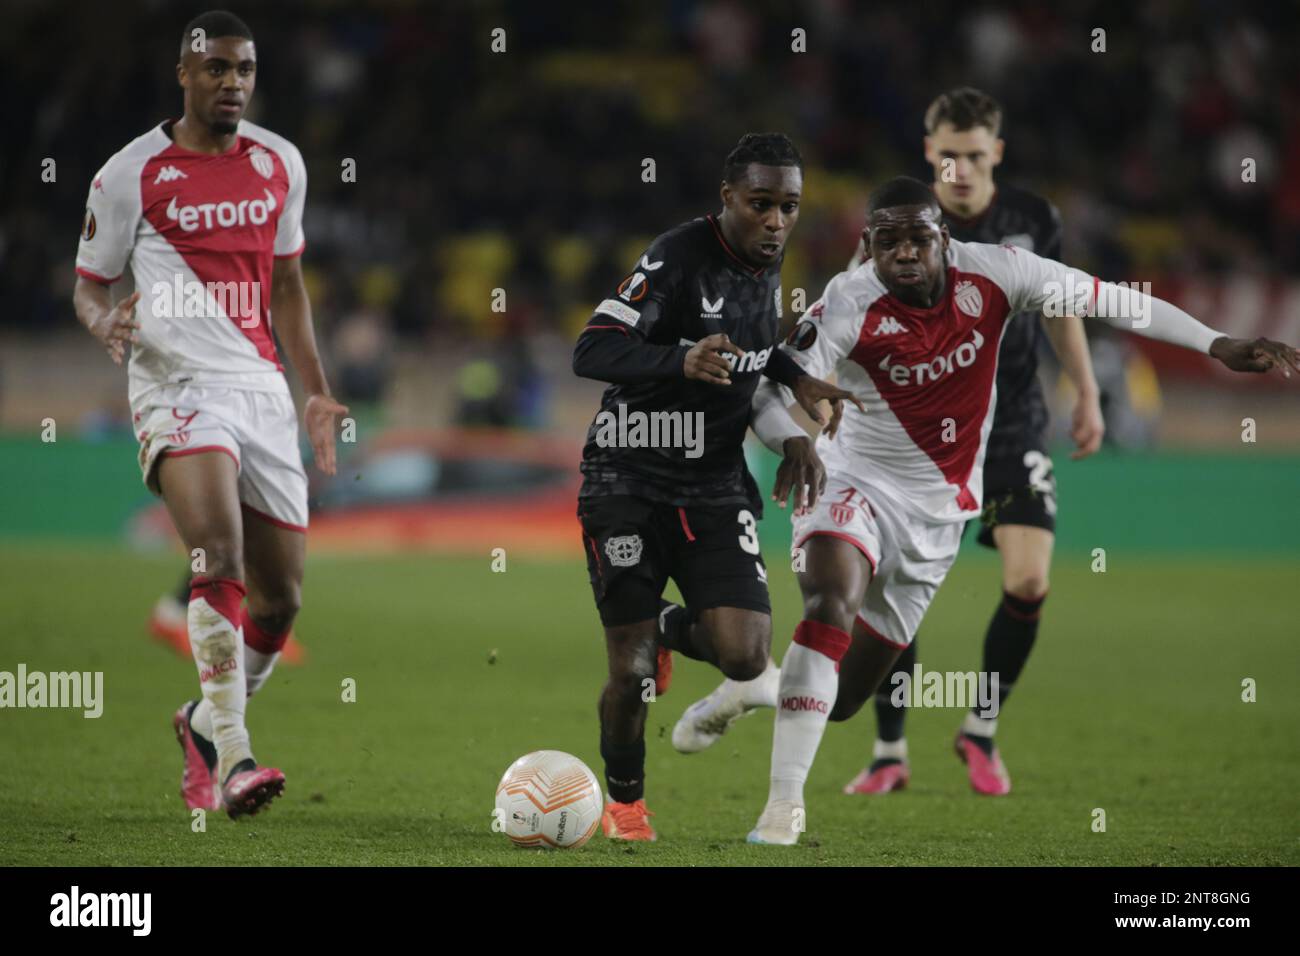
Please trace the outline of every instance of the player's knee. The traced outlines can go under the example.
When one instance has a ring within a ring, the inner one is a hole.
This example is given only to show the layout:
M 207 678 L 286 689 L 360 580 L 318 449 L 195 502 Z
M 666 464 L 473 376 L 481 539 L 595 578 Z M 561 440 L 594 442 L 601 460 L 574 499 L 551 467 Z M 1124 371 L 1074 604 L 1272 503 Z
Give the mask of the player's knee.
M 804 619 L 819 622 L 851 633 L 857 608 L 852 606 L 842 595 L 831 593 L 819 593 L 804 598 Z
M 1004 588 L 1006 592 L 1019 599 L 1030 601 L 1040 600 L 1047 592 L 1049 583 L 1047 574 L 1036 569 L 1026 569 L 1009 573 L 1004 581 Z
M 761 676 L 766 669 L 769 658 L 769 648 L 764 644 L 756 644 L 727 651 L 719 651 L 718 665 L 725 677 L 738 681 L 749 681 Z
M 196 569 L 196 576 L 242 580 L 244 576 L 242 549 L 237 542 L 225 539 L 218 539 L 209 541 L 195 549 L 199 553 L 193 553 L 191 566 Z
M 250 599 L 250 615 L 258 627 L 271 634 L 284 634 L 290 629 L 301 606 L 300 591 L 296 586 L 268 596 L 263 596 L 255 603 Z

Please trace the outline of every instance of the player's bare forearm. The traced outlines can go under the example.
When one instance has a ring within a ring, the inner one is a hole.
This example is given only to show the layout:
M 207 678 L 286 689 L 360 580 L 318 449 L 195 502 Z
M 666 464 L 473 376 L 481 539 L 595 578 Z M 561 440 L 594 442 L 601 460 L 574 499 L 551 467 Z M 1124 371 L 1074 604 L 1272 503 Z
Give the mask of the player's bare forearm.
M 78 319 L 95 338 L 99 340 L 115 363 L 120 365 L 124 359 L 127 344 L 137 342 L 139 325 L 134 313 L 135 307 L 140 298 L 139 290 L 113 305 L 109 286 L 79 276 L 75 284 L 73 297 L 74 309 Z
M 1063 369 L 1075 386 L 1080 396 L 1095 397 L 1100 393 L 1095 377 L 1083 321 L 1077 316 L 1068 316 L 1044 317 L 1044 328 L 1054 351 Z
M 79 322 L 90 331 L 98 321 L 112 309 L 112 304 L 109 286 L 78 276 L 74 288 L 73 297 L 74 311 Z
M 310 303 L 303 281 L 300 258 L 276 259 L 273 271 L 271 297 L 273 321 L 290 363 L 298 375 L 306 395 L 329 395 L 330 391 L 319 356 L 313 328 Z

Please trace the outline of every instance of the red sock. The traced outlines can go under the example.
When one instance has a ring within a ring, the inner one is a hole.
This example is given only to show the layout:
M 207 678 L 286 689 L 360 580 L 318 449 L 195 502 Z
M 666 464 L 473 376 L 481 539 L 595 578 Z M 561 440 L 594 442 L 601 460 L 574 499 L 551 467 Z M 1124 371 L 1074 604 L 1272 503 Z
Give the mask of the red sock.
M 281 651 L 289 636 L 291 629 L 279 634 L 274 634 L 267 631 L 258 626 L 245 607 L 241 611 L 241 624 L 243 628 L 244 642 L 246 646 L 264 655 L 271 655 Z
M 235 627 L 239 625 L 242 603 L 246 593 L 245 585 L 236 579 L 196 577 L 191 580 L 190 601 L 201 597 L 215 610 Z

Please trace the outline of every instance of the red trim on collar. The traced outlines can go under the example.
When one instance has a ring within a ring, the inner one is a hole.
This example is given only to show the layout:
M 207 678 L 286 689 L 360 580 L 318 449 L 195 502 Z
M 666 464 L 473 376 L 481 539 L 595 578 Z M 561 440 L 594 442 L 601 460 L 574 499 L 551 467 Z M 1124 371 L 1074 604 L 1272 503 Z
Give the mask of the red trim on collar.
M 711 226 L 716 237 L 726 253 L 732 259 L 750 274 L 756 277 L 761 276 L 764 271 L 764 267 L 754 267 L 750 265 L 737 255 L 727 243 L 713 214 L 707 214 L 705 218 Z

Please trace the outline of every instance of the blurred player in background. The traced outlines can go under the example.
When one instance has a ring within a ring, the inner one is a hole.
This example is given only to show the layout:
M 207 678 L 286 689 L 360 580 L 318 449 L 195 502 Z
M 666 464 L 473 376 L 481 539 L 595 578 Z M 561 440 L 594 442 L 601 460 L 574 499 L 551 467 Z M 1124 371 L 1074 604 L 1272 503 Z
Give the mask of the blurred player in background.
M 1094 316 L 1112 325 L 1210 355 L 1235 371 L 1300 370 L 1300 353 L 1282 343 L 1224 337 L 1168 302 L 1093 277 L 1015 246 L 952 241 L 930 185 L 901 176 L 882 185 L 870 198 L 866 233 L 869 261 L 835 277 L 788 340 L 791 353 L 812 376 L 836 373 L 838 381 L 866 399 L 867 415 L 846 408 L 842 427 L 833 439 L 824 436 L 816 442 L 828 473 L 825 494 L 794 519 L 794 545 L 805 549 L 807 567 L 798 573 L 805 613 L 781 667 L 768 802 L 748 840 L 756 843 L 793 844 L 804 827 L 803 788 L 828 719 L 847 720 L 872 696 L 916 631 L 954 559 L 966 523 L 980 512 L 986 448 L 993 423 L 993 395 L 999 348 L 1008 321 L 1022 311 Z M 773 449 L 801 440 L 802 429 L 785 412 L 790 400 L 765 383 L 755 391 L 756 433 Z
M 1008 319 L 998 358 L 995 412 L 984 463 L 984 501 L 978 542 L 998 550 L 1002 565 L 1002 594 L 984 636 L 982 672 L 999 675 L 997 713 L 1018 680 L 1035 641 L 1048 588 L 1057 506 L 1052 463 L 1046 451 L 1047 406 L 1037 372 L 1043 328 L 1077 395 L 1070 434 L 1076 445 L 1072 460 L 1092 455 L 1102 444 L 1104 425 L 1083 320 L 1074 316 L 1046 317 L 1028 312 Z M 925 157 L 934 170 L 933 190 L 952 238 L 958 241 L 1017 245 L 1050 260 L 1061 260 L 1060 214 L 1047 200 L 1006 183 L 994 184 L 994 168 L 1003 160 L 1002 109 L 990 95 L 971 88 L 958 88 L 938 96 L 925 113 Z M 874 700 L 878 731 L 870 765 L 844 788 L 846 793 L 884 793 L 903 788 L 910 778 L 904 729 L 906 703 L 896 704 L 893 674 L 882 684 Z M 971 787 L 980 794 L 1005 795 L 1012 785 L 994 740 L 998 720 L 976 709 L 969 711 L 955 741 L 957 754 L 967 766 Z M 914 639 L 898 658 L 894 674 L 913 675 L 918 645 Z M 850 268 L 858 266 L 866 256 L 862 245 Z
M 185 547 L 206 569 L 191 580 L 186 626 L 203 698 L 182 706 L 172 721 L 184 755 L 182 795 L 189 808 L 225 809 L 232 818 L 257 812 L 284 789 L 284 774 L 255 762 L 245 721 L 246 699 L 267 680 L 300 606 L 307 518 L 307 483 L 297 443 L 297 416 L 271 331 L 271 313 L 307 396 L 304 417 L 317 465 L 333 474 L 335 417 L 348 411 L 332 399 L 319 359 L 301 269 L 306 173 L 300 153 L 291 142 L 242 118 L 255 87 L 256 53 L 250 29 L 234 15 L 217 10 L 198 16 L 184 30 L 176 77 L 185 94 L 183 118 L 163 122 L 116 153 L 92 180 L 78 255 L 74 304 L 78 318 L 120 364 L 130 342 L 129 392 L 145 484 L 162 497 Z M 136 291 L 114 305 L 109 290 L 130 264 Z
M 775 703 L 776 671 L 770 662 L 770 605 L 757 531 L 763 503 L 742 455 L 755 387 L 764 374 L 791 387 L 798 402 L 821 424 L 817 400 L 852 397 L 810 376 L 776 347 L 781 313 L 780 273 L 786 242 L 798 219 L 802 188 L 802 161 L 791 141 L 782 134 L 748 134 L 723 164 L 722 213 L 692 220 L 657 237 L 615 291 L 598 305 L 574 347 L 575 374 L 610 383 L 584 445 L 579 510 L 591 583 L 605 635 L 609 676 L 599 701 L 600 745 L 609 797 L 602 823 L 607 838 L 656 840 L 644 799 L 645 728 L 649 684 L 664 692 L 672 650 L 715 665 L 729 678 L 752 683 L 753 692 Z M 677 439 L 658 447 L 609 431 L 609 422 L 651 418 L 678 422 L 679 440 L 695 424 L 694 448 Z M 670 576 L 677 583 L 687 607 L 671 604 L 660 597 Z M 825 475 L 807 475 L 815 490 Z

